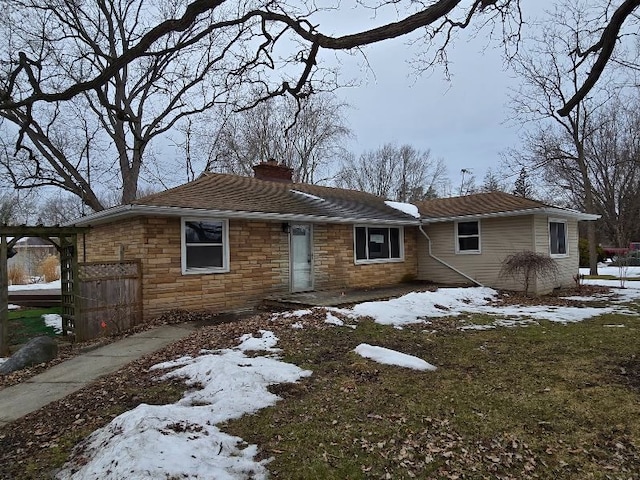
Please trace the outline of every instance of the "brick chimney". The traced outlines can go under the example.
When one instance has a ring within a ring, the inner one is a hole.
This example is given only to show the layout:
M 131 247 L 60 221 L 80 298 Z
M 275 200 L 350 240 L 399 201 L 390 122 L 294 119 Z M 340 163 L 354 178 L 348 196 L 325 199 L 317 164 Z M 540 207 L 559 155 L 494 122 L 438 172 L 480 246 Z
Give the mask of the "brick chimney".
M 254 171 L 254 175 L 257 179 L 273 181 L 285 183 L 292 183 L 293 169 L 283 164 L 279 164 L 275 159 L 270 159 L 252 167 Z

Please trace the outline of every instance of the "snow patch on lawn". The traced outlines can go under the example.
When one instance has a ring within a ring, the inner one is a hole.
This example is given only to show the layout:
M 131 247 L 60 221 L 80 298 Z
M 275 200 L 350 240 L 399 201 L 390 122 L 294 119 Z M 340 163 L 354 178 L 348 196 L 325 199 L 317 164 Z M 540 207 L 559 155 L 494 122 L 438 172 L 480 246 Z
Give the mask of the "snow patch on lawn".
M 354 351 L 361 356 L 383 364 L 398 366 L 423 371 L 434 371 L 437 367 L 417 357 L 406 354 L 382 347 L 365 344 L 361 344 L 356 347 Z
M 468 311 L 488 304 L 498 294 L 492 288 L 441 288 L 434 292 L 412 292 L 401 297 L 385 301 L 367 302 L 356 305 L 352 308 L 352 313 L 362 316 L 371 316 L 377 323 L 398 326 L 421 322 L 426 318 L 434 318 L 446 316 L 458 316 L 464 311 Z
M 275 337 L 272 332 L 262 331 L 259 339 L 244 335 L 239 347 L 211 352 L 195 357 L 188 356 L 155 365 L 152 369 L 174 369 L 165 374 L 161 379 L 180 378 L 193 388 L 175 405 L 141 405 L 117 417 L 108 425 L 96 431 L 80 444 L 75 455 L 57 475 L 57 479 L 151 479 L 164 480 L 168 478 L 265 479 L 269 476 L 266 467 L 269 460 L 256 461 L 258 446 L 245 444 L 242 439 L 222 432 L 216 425 L 275 404 L 279 397 L 266 389 L 270 385 L 295 381 L 312 374 L 294 365 L 285 363 L 273 357 L 247 357 L 242 349 L 253 350 L 262 346 L 263 350 L 272 351 Z
M 282 350 L 274 348 L 278 341 L 278 338 L 270 331 L 260 330 L 261 337 L 256 338 L 251 334 L 242 335 L 239 340 L 241 341 L 237 348 L 241 351 L 269 351 L 274 352 Z
M 591 296 L 571 296 L 559 297 L 564 300 L 575 301 L 589 302 L 593 301 L 606 300 L 610 297 L 607 295 L 595 295 Z
M 372 317 L 377 323 L 399 327 L 411 324 L 424 323 L 431 318 L 460 316 L 466 314 L 484 314 L 497 317 L 497 321 L 492 324 L 495 326 L 519 326 L 528 324 L 532 321 L 548 321 L 562 323 L 570 323 L 582 321 L 593 317 L 609 313 L 633 314 L 633 312 L 616 306 L 598 307 L 582 307 L 543 305 L 505 305 L 495 304 L 499 294 L 493 289 L 485 287 L 467 287 L 465 288 L 441 288 L 436 291 L 413 292 L 398 298 L 384 301 L 361 303 L 348 310 L 342 308 L 339 312 Z M 635 290 L 635 298 L 640 297 L 640 290 Z M 627 292 L 625 298 L 634 297 Z M 473 325 L 462 328 L 472 329 Z M 620 293 L 618 288 L 615 293 Z M 483 326 L 479 328 L 491 328 Z
M 61 315 L 57 314 L 43 314 L 42 317 L 44 321 L 46 326 L 53 328 L 56 334 L 62 334 L 62 319 Z
M 334 315 L 329 311 L 328 312 L 327 310 L 325 323 L 326 323 L 338 326 L 344 326 L 344 322 L 339 318 Z
M 640 281 L 626 281 L 624 284 L 624 288 L 620 288 L 621 286 L 620 280 L 590 279 L 586 279 L 582 281 L 586 285 L 593 285 L 611 287 L 611 293 L 609 297 L 614 295 L 619 298 L 609 300 L 615 303 L 623 303 L 640 300 Z
M 598 275 L 609 275 L 619 277 L 622 270 L 627 278 L 640 278 L 640 266 L 630 266 L 621 268 L 616 266 L 606 266 L 598 265 Z M 580 268 L 578 272 L 582 275 L 590 275 L 590 268 Z
M 274 314 L 275 316 L 279 316 L 283 318 L 300 317 L 311 314 L 313 310 L 309 309 L 304 309 L 302 310 L 298 310 L 285 312 Z

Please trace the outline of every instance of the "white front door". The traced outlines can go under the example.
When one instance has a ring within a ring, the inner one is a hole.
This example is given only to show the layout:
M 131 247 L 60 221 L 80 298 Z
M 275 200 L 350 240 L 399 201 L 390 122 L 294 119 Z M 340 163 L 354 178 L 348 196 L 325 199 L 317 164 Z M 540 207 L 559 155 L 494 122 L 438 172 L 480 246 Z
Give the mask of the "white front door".
M 290 254 L 291 264 L 290 268 L 291 274 L 291 291 L 294 292 L 308 291 L 313 289 L 313 269 L 312 246 L 312 228 L 310 224 L 291 224 L 290 229 Z

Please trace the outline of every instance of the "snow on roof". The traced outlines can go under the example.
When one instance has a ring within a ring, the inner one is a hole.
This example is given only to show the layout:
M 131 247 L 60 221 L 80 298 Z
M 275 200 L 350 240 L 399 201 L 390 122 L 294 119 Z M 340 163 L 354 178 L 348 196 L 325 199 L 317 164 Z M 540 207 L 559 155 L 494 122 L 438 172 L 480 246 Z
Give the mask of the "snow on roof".
M 384 203 L 390 207 L 412 216 L 416 218 L 420 218 L 420 214 L 417 206 L 409 203 L 398 202 L 392 201 L 385 201 Z
M 296 194 L 315 200 L 321 201 L 325 201 L 326 200 L 322 198 L 312 194 L 293 189 L 289 190 L 295 194 Z

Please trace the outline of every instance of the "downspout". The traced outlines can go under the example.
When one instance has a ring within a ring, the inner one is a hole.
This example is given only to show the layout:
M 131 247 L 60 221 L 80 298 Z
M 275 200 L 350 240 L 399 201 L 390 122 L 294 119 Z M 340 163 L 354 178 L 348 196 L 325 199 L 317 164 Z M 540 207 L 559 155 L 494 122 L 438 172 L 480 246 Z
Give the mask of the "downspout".
M 421 223 L 418 228 L 423 235 L 427 239 L 428 245 L 428 255 L 435 260 L 446 267 L 450 269 L 469 280 L 478 286 L 483 287 L 485 286 L 468 275 L 458 269 L 432 254 L 432 243 L 430 238 L 423 228 Z

